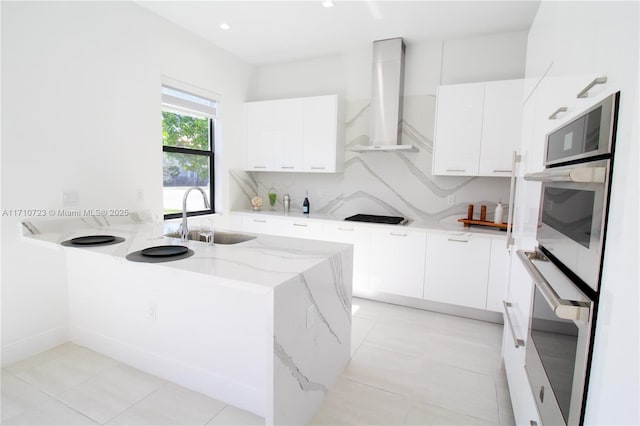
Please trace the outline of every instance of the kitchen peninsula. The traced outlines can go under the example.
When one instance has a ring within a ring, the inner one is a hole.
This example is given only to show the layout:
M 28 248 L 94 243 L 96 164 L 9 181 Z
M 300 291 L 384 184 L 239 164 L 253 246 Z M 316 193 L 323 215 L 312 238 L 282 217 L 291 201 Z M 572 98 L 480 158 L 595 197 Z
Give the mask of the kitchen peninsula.
M 183 244 L 179 239 L 166 237 L 162 224 L 135 223 L 134 216 L 108 222 L 101 217 L 71 218 L 31 223 L 23 229 L 24 240 L 56 250 L 63 250 L 67 262 L 70 340 L 143 370 L 264 417 L 266 424 L 305 424 L 311 418 L 330 387 L 349 361 L 351 327 L 352 247 L 344 244 L 260 235 L 249 241 L 227 245 L 189 241 L 185 244 L 194 252 L 193 256 L 179 260 L 152 264 L 127 261 L 127 254 L 149 247 L 167 244 Z M 111 234 L 124 239 L 122 243 L 93 247 L 64 247 L 60 243 L 71 238 L 97 234 Z

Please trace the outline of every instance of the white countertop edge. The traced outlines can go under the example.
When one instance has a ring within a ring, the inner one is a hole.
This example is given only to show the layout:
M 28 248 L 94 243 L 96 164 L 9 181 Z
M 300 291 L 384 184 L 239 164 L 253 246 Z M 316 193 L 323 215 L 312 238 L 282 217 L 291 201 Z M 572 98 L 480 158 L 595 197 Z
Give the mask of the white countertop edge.
M 300 220 L 318 223 L 331 223 L 329 224 L 342 223 L 349 224 L 360 227 L 364 227 L 372 229 L 404 229 L 410 231 L 419 231 L 439 233 L 471 234 L 477 236 L 495 239 L 506 239 L 506 231 L 502 231 L 475 227 L 466 227 L 462 224 L 458 225 L 423 225 L 418 222 L 412 222 L 406 225 L 394 225 L 363 222 L 346 221 L 342 218 L 329 215 L 316 214 L 304 215 L 301 213 L 293 212 L 286 214 L 282 212 L 265 210 L 261 211 L 247 210 L 234 210 L 229 212 L 230 215 L 251 216 L 265 216 L 277 218 Z

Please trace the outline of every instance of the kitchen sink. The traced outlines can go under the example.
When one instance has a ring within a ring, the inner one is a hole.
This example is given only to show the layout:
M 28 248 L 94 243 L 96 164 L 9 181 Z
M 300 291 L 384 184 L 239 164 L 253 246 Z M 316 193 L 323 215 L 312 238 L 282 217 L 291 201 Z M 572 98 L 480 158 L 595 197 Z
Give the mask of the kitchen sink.
M 214 244 L 223 244 L 227 245 L 236 244 L 255 239 L 256 237 L 254 236 L 243 234 L 214 231 Z M 187 236 L 188 240 L 206 242 L 206 236 L 201 234 L 207 230 L 196 229 L 188 232 Z M 165 235 L 165 236 L 175 238 L 181 238 L 180 232 L 174 232 Z

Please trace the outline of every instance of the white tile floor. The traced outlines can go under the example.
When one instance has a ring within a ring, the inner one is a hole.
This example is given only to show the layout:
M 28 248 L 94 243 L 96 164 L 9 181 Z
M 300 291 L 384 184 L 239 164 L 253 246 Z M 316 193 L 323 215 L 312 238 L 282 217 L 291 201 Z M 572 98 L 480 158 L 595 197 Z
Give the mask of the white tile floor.
M 322 406 L 311 423 L 315 425 L 421 425 L 514 424 L 505 376 L 500 364 L 501 325 L 493 324 L 354 298 L 354 310 L 352 340 L 352 360 L 342 376 L 329 392 Z M 263 425 L 262 418 L 127 366 L 109 358 L 72 343 L 68 343 L 10 366 L 2 370 L 1 424 L 6 425 Z

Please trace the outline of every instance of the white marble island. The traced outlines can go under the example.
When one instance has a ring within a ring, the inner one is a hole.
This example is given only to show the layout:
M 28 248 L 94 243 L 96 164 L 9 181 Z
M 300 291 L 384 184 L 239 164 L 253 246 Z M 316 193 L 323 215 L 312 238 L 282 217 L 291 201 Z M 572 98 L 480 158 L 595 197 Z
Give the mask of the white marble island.
M 35 223 L 36 233 L 24 230 L 25 239 L 64 251 L 67 263 L 70 316 L 69 321 L 69 340 L 146 371 L 264 417 L 266 424 L 305 424 L 311 418 L 330 387 L 349 361 L 351 324 L 352 249 L 351 245 L 259 235 L 256 239 L 233 245 L 213 245 L 192 241 L 187 243 L 194 255 L 186 259 L 154 264 L 131 262 L 125 259 L 126 254 L 148 247 L 165 244 L 181 244 L 179 240 L 162 236 L 163 230 L 157 225 L 125 223 L 107 224 L 95 219 L 73 219 Z M 74 236 L 107 234 L 125 238 L 121 244 L 87 248 L 65 247 L 58 244 Z

